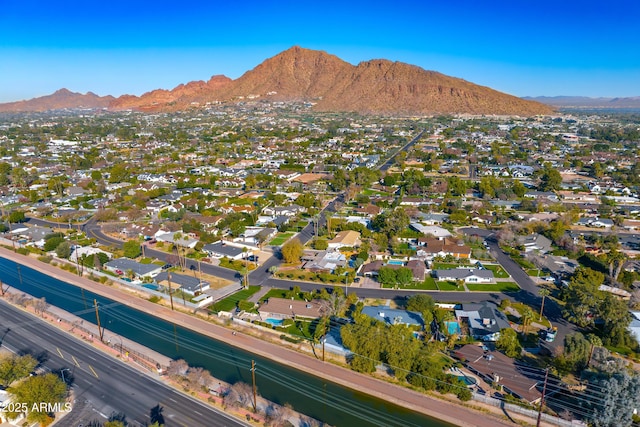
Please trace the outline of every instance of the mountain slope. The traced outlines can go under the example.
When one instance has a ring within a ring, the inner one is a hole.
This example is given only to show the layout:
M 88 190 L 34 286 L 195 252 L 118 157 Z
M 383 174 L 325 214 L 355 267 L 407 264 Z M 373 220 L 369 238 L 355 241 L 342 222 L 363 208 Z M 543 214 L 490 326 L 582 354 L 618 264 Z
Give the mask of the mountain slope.
M 172 90 L 158 89 L 139 96 L 125 95 L 110 102 L 109 109 L 136 109 L 146 111 L 173 111 L 199 107 L 209 102 L 234 102 L 246 99 L 292 100 L 313 102 L 315 110 L 337 112 L 353 112 L 383 114 L 432 114 L 455 113 L 514 115 L 552 114 L 554 108 L 537 102 L 525 100 L 456 78 L 408 64 L 380 59 L 363 62 L 354 66 L 327 52 L 306 49 L 295 46 L 265 61 L 235 80 L 222 76 L 214 76 L 207 82 L 197 81 L 178 86 Z M 40 110 L 52 108 L 50 103 L 43 102 L 44 98 L 38 98 Z
M 27 100 L 0 104 L 0 112 L 32 112 L 72 108 L 107 108 L 115 98 L 111 96 L 107 96 L 101 97 L 91 92 L 85 94 L 75 93 L 63 88 L 50 95 Z

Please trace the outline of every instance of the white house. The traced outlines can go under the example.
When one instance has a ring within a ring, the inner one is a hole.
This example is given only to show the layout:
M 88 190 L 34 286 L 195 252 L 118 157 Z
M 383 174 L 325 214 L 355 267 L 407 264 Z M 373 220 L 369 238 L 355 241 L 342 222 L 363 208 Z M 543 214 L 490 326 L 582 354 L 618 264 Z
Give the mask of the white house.
M 494 276 L 492 270 L 486 270 L 466 268 L 456 268 L 458 269 L 436 270 L 433 272 L 435 279 L 441 281 L 451 281 L 464 280 L 465 283 L 492 283 L 494 280 Z

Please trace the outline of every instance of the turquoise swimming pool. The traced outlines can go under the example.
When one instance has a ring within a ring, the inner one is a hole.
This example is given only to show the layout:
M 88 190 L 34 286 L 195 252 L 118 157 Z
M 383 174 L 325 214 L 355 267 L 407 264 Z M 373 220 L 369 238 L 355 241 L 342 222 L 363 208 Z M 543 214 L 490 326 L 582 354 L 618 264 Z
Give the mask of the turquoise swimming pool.
M 142 287 L 152 290 L 157 291 L 159 290 L 159 286 L 155 284 L 147 283 L 143 284 L 142 283 Z
M 404 266 L 404 262 L 399 260 L 390 260 L 386 262 L 388 263 L 386 264 L 391 265 L 397 265 Z
M 280 319 L 268 318 L 264 320 L 268 323 L 269 323 L 274 326 L 282 326 L 283 324 L 283 319 Z

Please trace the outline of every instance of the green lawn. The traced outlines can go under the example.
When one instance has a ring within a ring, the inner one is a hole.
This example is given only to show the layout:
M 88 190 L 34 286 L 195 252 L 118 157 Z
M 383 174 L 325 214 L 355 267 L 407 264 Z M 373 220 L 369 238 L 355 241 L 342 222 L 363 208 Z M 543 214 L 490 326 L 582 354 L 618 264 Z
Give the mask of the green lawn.
M 388 196 L 391 194 L 384 192 L 371 189 L 364 189 L 362 192 L 363 195 L 370 196 L 376 195 L 377 196 Z
M 494 277 L 499 278 L 508 278 L 509 276 L 502 266 L 495 264 L 483 264 L 486 269 L 491 271 L 494 273 Z
M 231 260 L 225 257 L 220 260 L 219 266 L 222 267 L 231 269 L 241 272 L 246 266 L 250 272 L 256 268 L 255 263 L 251 262 L 246 262 L 242 260 Z
M 211 311 L 213 312 L 226 311 L 230 311 L 234 309 L 239 301 L 248 299 L 254 294 L 260 290 L 260 286 L 249 286 L 249 288 L 242 290 L 231 295 L 219 301 L 212 306 Z
M 499 292 L 516 292 L 520 290 L 519 286 L 514 282 L 499 282 L 492 284 L 467 284 L 467 288 L 471 291 Z
M 268 245 L 276 246 L 280 246 L 283 244 L 292 237 L 295 233 L 293 232 L 286 232 L 284 233 L 278 233 L 275 238 L 270 241 Z
M 434 262 L 436 263 L 433 263 L 432 268 L 434 270 L 442 270 L 455 269 L 459 267 L 463 267 L 462 265 L 454 263 L 453 263 Z M 467 267 L 471 267 L 469 266 L 464 266 Z
M 458 287 L 455 282 L 445 281 L 439 281 L 435 283 L 437 284 L 437 286 L 440 291 L 464 291 L 464 287 Z
M 428 277 L 422 282 L 413 282 L 407 285 L 399 285 L 397 289 L 420 290 L 438 290 L 435 281 L 432 277 Z M 396 288 L 392 285 L 382 285 L 383 288 Z
M 271 297 L 280 298 L 287 298 L 288 290 L 274 288 L 267 292 L 260 300 L 260 302 L 263 302 L 267 300 Z
M 539 277 L 543 274 L 542 273 L 540 269 L 527 269 L 526 271 L 527 275 L 534 277 Z

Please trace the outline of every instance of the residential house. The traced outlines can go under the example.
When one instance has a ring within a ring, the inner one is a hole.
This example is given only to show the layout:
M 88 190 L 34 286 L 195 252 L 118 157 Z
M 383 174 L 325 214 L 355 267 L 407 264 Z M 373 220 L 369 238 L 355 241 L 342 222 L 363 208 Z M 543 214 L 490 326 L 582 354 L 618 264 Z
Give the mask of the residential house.
M 187 275 L 163 271 L 155 277 L 155 282 L 167 289 L 171 286 L 172 292 L 178 289 L 183 290 L 186 294 L 195 295 L 209 289 L 211 284 L 207 281 L 198 279 L 194 277 Z
M 467 259 L 471 257 L 471 248 L 463 244 L 463 243 L 444 238 L 445 239 L 438 239 L 430 237 L 420 237 L 417 242 L 418 244 L 418 255 L 424 255 L 428 260 L 438 256 L 443 257 L 450 256 Z
M 439 213 L 427 213 L 419 212 L 419 219 L 421 223 L 428 226 L 439 225 L 447 221 L 449 217 L 449 214 Z
M 207 253 L 209 257 L 214 258 L 220 259 L 225 257 L 234 260 L 238 260 L 243 259 L 246 253 L 241 247 L 232 246 L 223 241 L 219 241 L 214 243 L 205 245 L 203 246 L 202 250 Z
M 393 309 L 388 306 L 378 305 L 380 306 L 364 306 L 361 313 L 389 325 L 403 324 L 407 326 L 417 326 L 423 329 L 424 325 L 424 320 L 422 317 L 421 313 L 405 310 L 397 309 Z
M 540 253 L 545 253 L 550 252 L 552 248 L 552 244 L 551 240 L 542 235 L 535 233 L 529 235 L 523 236 L 518 236 L 517 240 L 519 244 L 523 245 L 525 248 L 525 252 L 529 252 L 536 251 Z
M 167 232 L 169 233 L 156 234 L 156 240 L 171 243 L 175 245 L 187 248 L 194 248 L 198 242 L 198 240 L 191 237 L 189 235 L 182 232 Z
M 458 280 L 462 280 L 466 283 L 494 283 L 494 276 L 492 270 L 487 270 L 471 268 L 455 268 L 457 269 L 435 270 L 434 269 L 433 274 L 437 281 L 450 281 L 455 282 Z
M 131 271 L 135 279 L 141 279 L 144 277 L 154 277 L 161 273 L 162 270 L 160 265 L 154 264 L 142 264 L 127 258 L 119 258 L 108 262 L 103 265 L 105 269 L 119 275 L 126 275 Z
M 541 393 L 538 389 L 540 385 L 540 375 L 535 373 L 536 370 L 523 364 L 521 364 L 501 353 L 496 351 L 488 351 L 477 345 L 467 344 L 455 351 L 454 356 L 460 360 L 471 371 L 495 387 L 501 387 L 507 392 L 533 405 L 541 399 Z M 534 373 L 530 376 L 526 372 Z
M 306 301 L 302 301 L 291 299 L 271 297 L 258 308 L 259 315 L 262 321 L 269 319 L 275 319 L 279 320 L 288 319 L 317 319 L 327 314 L 328 308 L 325 301 L 318 300 Z
M 358 247 L 361 245 L 360 234 L 359 232 L 351 230 L 345 230 L 340 232 L 332 239 L 328 241 L 328 247 L 331 249 L 338 249 L 344 247 Z
M 579 219 L 576 223 L 576 225 L 581 226 L 600 228 L 611 228 L 614 224 L 613 220 L 609 219 L 602 219 L 595 217 L 596 218 L 588 217 L 584 217 Z
M 444 228 L 437 226 L 426 226 L 420 223 L 416 222 L 411 222 L 410 225 L 411 228 L 427 236 L 431 235 L 431 236 L 442 239 L 448 237 L 452 237 L 452 235 L 449 231 Z
M 495 304 L 486 301 L 481 303 L 471 303 L 463 304 L 460 309 L 455 309 L 455 315 L 457 320 L 463 329 L 468 329 L 469 335 L 476 339 L 487 341 L 496 341 L 499 337 L 500 330 L 511 327 L 504 314 L 498 310 Z
M 263 209 L 261 213 L 263 215 L 276 217 L 279 216 L 283 216 L 292 217 L 298 214 L 305 212 L 306 210 L 305 208 L 296 204 L 294 204 L 287 206 L 282 206 L 272 207 L 268 206 Z
M 346 256 L 338 251 L 320 251 L 309 255 L 305 254 L 303 258 L 305 262 L 302 267 L 303 269 L 315 272 L 326 272 L 333 273 L 337 267 L 345 267 L 347 263 Z
M 358 273 L 366 277 L 377 277 L 379 273 L 380 268 L 385 267 L 393 269 L 408 268 L 412 271 L 412 276 L 414 281 L 423 281 L 426 273 L 426 267 L 424 262 L 420 260 L 410 260 L 402 265 L 398 264 L 389 264 L 382 260 L 376 260 L 366 264 L 364 264 Z

